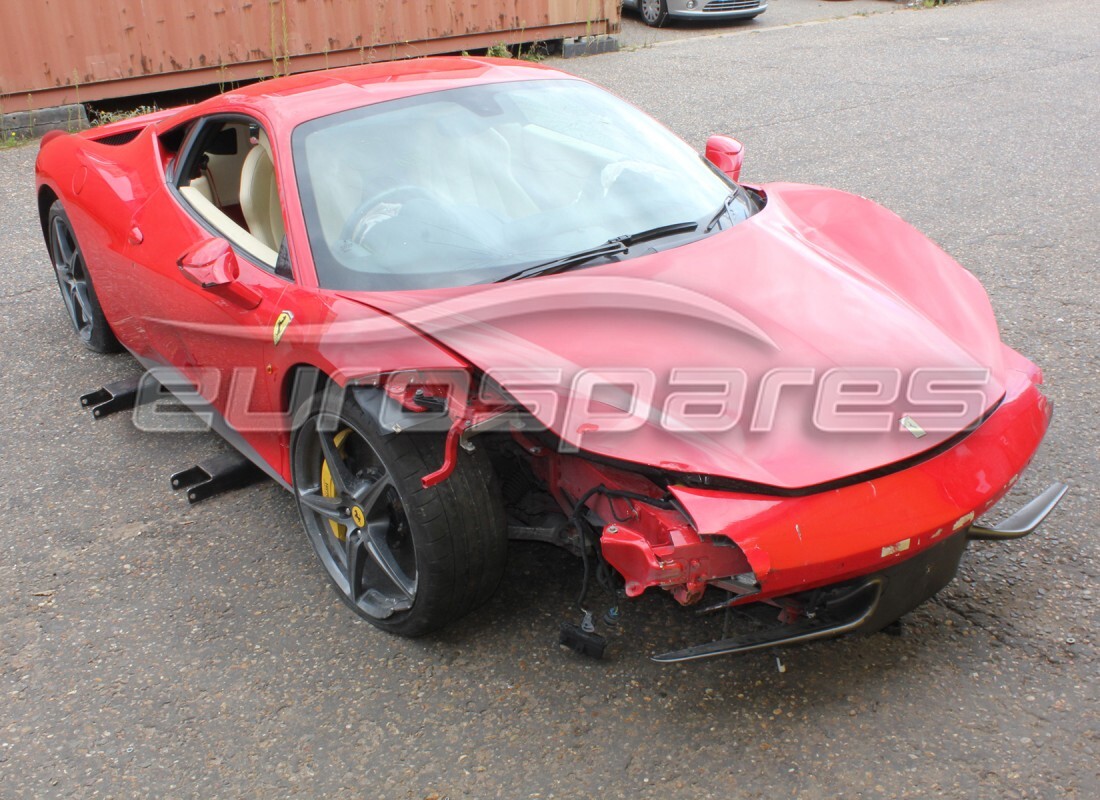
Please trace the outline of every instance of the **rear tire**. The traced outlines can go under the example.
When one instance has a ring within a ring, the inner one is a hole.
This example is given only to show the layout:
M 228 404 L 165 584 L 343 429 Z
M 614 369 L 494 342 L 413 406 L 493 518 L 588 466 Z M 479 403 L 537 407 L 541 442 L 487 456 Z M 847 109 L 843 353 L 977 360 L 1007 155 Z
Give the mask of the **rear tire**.
M 310 403 L 310 411 L 292 435 L 291 454 L 294 490 L 305 531 L 338 595 L 352 610 L 380 629 L 412 638 L 443 627 L 475 609 L 493 594 L 504 572 L 507 544 L 506 519 L 501 494 L 486 453 L 480 449 L 470 452 L 461 449 L 454 473 L 440 484 L 424 489 L 420 478 L 438 468 L 443 458 L 443 440 L 439 435 L 406 433 L 383 436 L 375 424 L 351 398 L 338 405 L 317 394 Z
M 47 218 L 48 246 L 63 302 L 74 329 L 83 344 L 92 351 L 99 353 L 113 353 L 122 349 L 114 334 L 100 305 L 93 286 L 90 272 L 70 221 L 60 201 L 55 201 L 50 208 Z

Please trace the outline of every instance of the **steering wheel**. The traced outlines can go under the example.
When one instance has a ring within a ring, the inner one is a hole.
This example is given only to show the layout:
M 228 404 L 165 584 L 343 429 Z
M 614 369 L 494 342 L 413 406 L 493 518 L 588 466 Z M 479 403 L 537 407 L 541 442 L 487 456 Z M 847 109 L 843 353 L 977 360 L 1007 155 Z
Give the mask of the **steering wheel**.
M 339 238 L 357 243 L 353 237 L 360 222 L 380 203 L 400 197 L 413 198 L 423 198 L 438 203 L 438 197 L 429 190 L 419 186 L 408 184 L 382 190 L 358 205 L 346 220 L 339 234 Z

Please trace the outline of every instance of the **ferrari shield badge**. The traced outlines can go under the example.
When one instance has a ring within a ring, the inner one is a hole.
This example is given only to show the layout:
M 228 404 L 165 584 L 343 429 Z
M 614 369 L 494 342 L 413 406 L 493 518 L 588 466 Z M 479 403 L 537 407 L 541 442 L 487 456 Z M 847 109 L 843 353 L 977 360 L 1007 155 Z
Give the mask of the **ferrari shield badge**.
M 919 439 L 926 435 L 926 431 L 914 420 L 910 416 L 906 415 L 901 418 L 900 423 L 903 428 L 912 434 L 915 438 Z
M 282 340 L 283 335 L 293 318 L 293 313 L 284 310 L 278 316 L 275 321 L 273 329 L 273 341 L 276 346 Z

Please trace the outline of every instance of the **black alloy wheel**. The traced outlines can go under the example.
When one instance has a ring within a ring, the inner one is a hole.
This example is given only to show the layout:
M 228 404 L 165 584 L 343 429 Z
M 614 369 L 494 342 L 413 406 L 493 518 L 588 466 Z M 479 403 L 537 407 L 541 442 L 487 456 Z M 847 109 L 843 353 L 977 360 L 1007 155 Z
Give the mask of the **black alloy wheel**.
M 407 433 L 383 435 L 351 398 L 332 411 L 322 395 L 311 402 L 313 409 L 295 431 L 292 440 L 293 488 L 307 536 L 338 594 L 355 612 L 381 629 L 407 636 L 417 636 L 439 628 L 474 609 L 493 593 L 503 573 L 507 542 L 504 510 L 496 480 L 485 453 L 461 451 L 456 471 L 443 483 L 425 489 L 419 480 L 443 461 L 443 439 L 439 435 Z
M 60 202 L 56 201 L 51 207 L 47 219 L 48 240 L 50 256 L 67 313 L 81 342 L 91 350 L 101 353 L 117 352 L 120 348 L 95 294 L 87 264 L 68 217 Z

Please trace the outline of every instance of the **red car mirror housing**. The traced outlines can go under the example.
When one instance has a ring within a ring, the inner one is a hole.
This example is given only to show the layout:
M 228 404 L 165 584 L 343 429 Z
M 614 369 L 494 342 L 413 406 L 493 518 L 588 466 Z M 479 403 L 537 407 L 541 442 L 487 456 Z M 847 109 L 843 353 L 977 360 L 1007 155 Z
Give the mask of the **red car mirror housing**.
M 705 158 L 735 182 L 739 182 L 744 156 L 744 147 L 740 142 L 728 136 L 715 135 L 708 138 L 705 150 Z
M 205 289 L 209 290 L 246 309 L 256 308 L 262 296 L 238 281 L 240 270 L 235 253 L 227 240 L 219 238 L 209 238 L 187 250 L 178 260 L 178 265 L 183 275 L 190 281 Z

